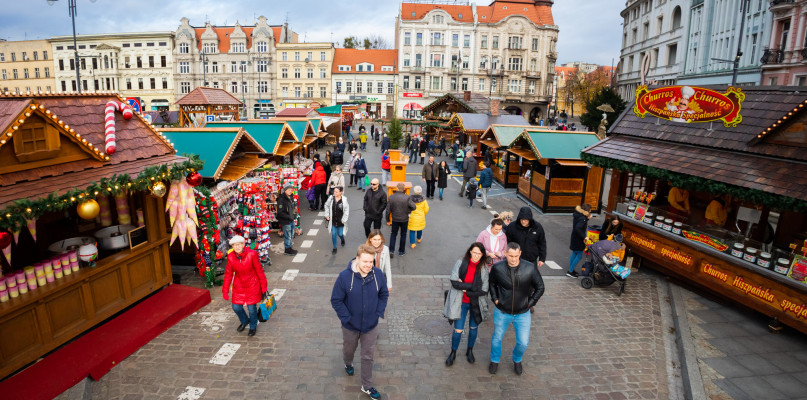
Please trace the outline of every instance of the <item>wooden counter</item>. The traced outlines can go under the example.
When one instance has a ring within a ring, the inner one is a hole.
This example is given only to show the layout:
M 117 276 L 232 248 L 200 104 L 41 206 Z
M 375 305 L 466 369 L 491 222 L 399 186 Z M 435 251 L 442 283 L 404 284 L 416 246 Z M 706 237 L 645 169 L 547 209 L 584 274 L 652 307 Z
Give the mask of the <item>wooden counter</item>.
M 771 317 L 777 317 L 781 322 L 807 334 L 807 285 L 796 281 L 785 276 L 744 261 L 702 244 L 640 222 L 620 214 L 621 219 L 624 223 L 623 230 L 624 241 L 632 252 L 650 262 L 652 266 L 695 286 L 715 293 Z

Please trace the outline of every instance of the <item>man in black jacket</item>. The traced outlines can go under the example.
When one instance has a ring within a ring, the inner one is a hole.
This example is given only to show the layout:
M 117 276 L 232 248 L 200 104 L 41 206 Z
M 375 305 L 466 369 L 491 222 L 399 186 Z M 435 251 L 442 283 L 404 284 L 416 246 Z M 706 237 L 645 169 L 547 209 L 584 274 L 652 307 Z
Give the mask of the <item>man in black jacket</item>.
M 281 226 L 284 238 L 284 243 L 285 249 L 284 254 L 291 255 L 295 255 L 298 251 L 292 248 L 292 241 L 295 230 L 295 221 L 297 210 L 297 206 L 293 200 L 293 194 L 294 188 L 290 185 L 288 185 L 283 188 L 281 195 L 277 198 L 277 209 L 276 218 Z
M 391 222 L 391 232 L 389 246 L 390 258 L 392 258 L 394 253 L 397 236 L 400 230 L 400 245 L 398 255 L 401 256 L 405 255 L 406 237 L 410 212 L 415 210 L 416 206 L 412 198 L 405 193 L 405 184 L 399 181 L 396 192 L 389 196 L 387 206 L 387 212 Z
M 387 195 L 384 190 L 381 189 L 378 178 L 373 178 L 371 182 L 370 190 L 365 191 L 363 205 L 363 209 L 365 213 L 364 228 L 366 237 L 368 237 L 372 226 L 377 230 L 381 228 L 381 221 L 385 210 L 387 206 Z
M 519 244 L 512 242 L 507 245 L 506 261 L 502 261 L 493 265 L 489 278 L 489 291 L 495 307 L 494 312 L 494 330 L 491 341 L 489 372 L 494 375 L 497 371 L 502 352 L 502 340 L 510 324 L 513 324 L 516 338 L 516 345 L 513 351 L 512 358 L 515 372 L 519 375 L 523 374 L 522 358 L 529 344 L 529 336 L 531 325 L 531 313 L 527 311 L 536 304 L 544 292 L 544 286 L 542 278 L 535 265 L 521 258 L 522 253 Z
M 533 215 L 530 207 L 525 206 L 520 209 L 518 216 L 515 221 L 506 227 L 505 232 L 508 242 L 517 242 L 522 250 L 522 258 L 527 261 L 534 264 L 538 267 L 542 266 L 546 260 L 547 252 L 545 234 L 541 224 L 533 220 Z

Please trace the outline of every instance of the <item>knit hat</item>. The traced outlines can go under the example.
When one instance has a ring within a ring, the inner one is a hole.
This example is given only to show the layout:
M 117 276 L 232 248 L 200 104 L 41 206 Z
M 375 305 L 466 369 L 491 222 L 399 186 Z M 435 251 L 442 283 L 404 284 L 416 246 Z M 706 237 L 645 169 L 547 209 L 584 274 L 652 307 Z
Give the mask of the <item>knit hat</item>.
M 282 190 L 283 190 L 284 194 L 287 189 L 294 189 L 294 186 L 292 185 L 285 185 Z
M 229 240 L 229 244 L 232 245 L 236 244 L 237 243 L 246 243 L 245 238 L 239 235 L 235 235 Z

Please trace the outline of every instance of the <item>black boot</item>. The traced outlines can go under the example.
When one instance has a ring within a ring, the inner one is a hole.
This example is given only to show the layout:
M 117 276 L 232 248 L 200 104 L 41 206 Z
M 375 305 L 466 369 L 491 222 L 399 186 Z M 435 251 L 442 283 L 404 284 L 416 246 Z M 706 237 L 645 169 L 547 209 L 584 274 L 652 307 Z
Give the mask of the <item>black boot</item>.
M 454 362 L 456 355 L 456 350 L 452 350 L 449 355 L 445 362 L 446 366 L 452 366 Z
M 475 358 L 473 354 L 473 349 L 472 347 L 468 347 L 466 353 L 466 357 L 469 363 L 473 364 L 474 362 L 475 364 Z

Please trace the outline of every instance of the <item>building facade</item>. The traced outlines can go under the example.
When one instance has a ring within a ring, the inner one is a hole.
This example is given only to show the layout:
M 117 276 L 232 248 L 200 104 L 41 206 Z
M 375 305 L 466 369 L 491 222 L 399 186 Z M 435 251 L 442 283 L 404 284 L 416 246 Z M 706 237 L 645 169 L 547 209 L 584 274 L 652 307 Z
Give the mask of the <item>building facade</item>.
M 334 57 L 334 47 L 332 43 L 278 43 L 277 48 L 277 59 L 276 65 L 278 110 L 286 108 L 298 108 L 303 107 L 314 108 L 332 105 L 332 84 L 331 73 Z
M 787 1 L 770 1 L 769 11 L 772 19 L 771 27 L 772 31 L 766 48 L 761 54 L 762 70 L 762 85 L 807 86 L 807 33 L 807 1 L 803 0 Z
M 363 49 L 352 49 L 336 48 L 334 54 L 334 59 L 332 68 L 333 92 L 332 104 L 356 103 L 360 105 L 360 111 L 365 111 L 369 116 L 379 118 L 390 118 L 394 112 L 395 92 L 395 87 L 397 75 L 397 50 Z
M 742 34 L 741 50 L 742 54 L 740 58 L 736 86 L 751 86 L 760 84 L 762 68 L 761 60 L 764 48 L 769 42 L 771 26 L 771 14 L 768 10 L 769 1 L 721 0 L 693 0 L 689 13 L 688 26 L 685 35 L 687 42 L 686 46 L 684 68 L 676 84 L 687 85 L 731 85 L 733 71 L 733 62 L 738 52 L 738 40 Z M 744 2 L 748 7 L 743 16 L 741 7 Z M 745 19 L 743 32 L 739 32 L 742 19 Z M 774 0 L 770 3 L 783 1 Z
M 198 86 L 225 89 L 244 102 L 247 110 L 241 117 L 248 118 L 274 115 L 277 100 L 276 79 L 276 46 L 280 43 L 297 42 L 297 34 L 289 30 L 287 25 L 269 25 L 266 17 L 260 16 L 254 25 L 213 26 L 208 22 L 203 27 L 191 26 L 187 18 L 182 18 L 179 26 L 175 32 L 176 42 L 174 50 L 174 94 L 177 100 Z
M 674 84 L 683 71 L 686 40 L 685 36 L 688 26 L 690 1 L 678 0 L 655 1 L 651 0 L 629 0 L 621 14 L 624 20 L 623 25 L 622 47 L 617 74 L 617 93 L 628 102 L 634 101 L 637 87 L 641 84 L 643 59 L 650 57 L 644 66 L 645 72 L 645 84 L 665 86 Z
M 53 62 L 52 57 L 53 53 L 50 43 L 46 40 L 31 40 L 27 41 L 0 41 L 0 91 L 5 92 L 31 93 L 55 91 L 56 81 L 53 74 Z
M 78 55 L 79 59 L 76 65 L 72 36 L 58 36 L 50 39 L 53 55 L 51 65 L 54 70 L 56 91 L 67 92 L 80 91 L 116 91 L 126 98 L 132 97 L 138 100 L 142 111 L 147 111 L 173 109 L 172 55 L 174 41 L 172 32 L 139 32 L 135 33 L 77 35 Z M 76 81 L 76 69 L 78 69 L 80 82 Z
M 556 47 L 558 28 L 554 23 L 551 8 L 552 0 L 496 0 L 487 6 L 407 2 L 402 3 L 396 22 L 396 46 L 399 50 L 398 59 L 400 95 L 397 113 L 411 114 L 413 108 L 429 104 L 447 92 L 473 91 L 500 100 L 504 112 L 527 116 L 531 124 L 543 117 L 551 100 L 555 62 L 557 55 Z

